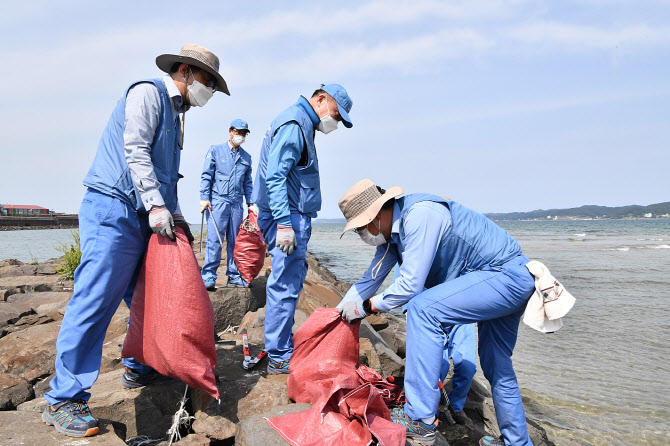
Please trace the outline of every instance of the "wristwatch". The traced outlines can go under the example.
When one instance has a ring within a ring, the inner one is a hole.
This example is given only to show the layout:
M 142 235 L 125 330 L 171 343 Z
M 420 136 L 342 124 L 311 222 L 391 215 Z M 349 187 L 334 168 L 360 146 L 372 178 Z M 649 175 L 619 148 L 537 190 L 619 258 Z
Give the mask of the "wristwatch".
M 363 301 L 362 306 L 364 311 L 369 315 L 373 314 L 373 312 L 371 306 L 371 299 L 367 299 Z

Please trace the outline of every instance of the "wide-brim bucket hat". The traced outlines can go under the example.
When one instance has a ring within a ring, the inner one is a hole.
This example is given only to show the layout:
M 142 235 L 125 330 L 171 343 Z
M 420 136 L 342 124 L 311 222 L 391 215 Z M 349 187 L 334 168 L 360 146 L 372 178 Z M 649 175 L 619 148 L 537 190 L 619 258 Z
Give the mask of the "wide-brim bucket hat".
M 216 82 L 217 90 L 230 95 L 226 82 L 219 72 L 219 58 L 209 50 L 201 46 L 193 44 L 185 44 L 182 48 L 179 54 L 165 54 L 159 55 L 156 59 L 156 63 L 157 67 L 168 74 L 174 63 L 182 63 L 195 66 L 205 71 L 214 76 Z
M 386 202 L 404 193 L 403 188 L 399 186 L 392 187 L 382 194 L 374 183 L 369 179 L 365 179 L 360 181 L 350 188 L 339 201 L 338 204 L 347 222 L 343 231 L 340 237 L 349 230 L 365 226 L 371 222 Z

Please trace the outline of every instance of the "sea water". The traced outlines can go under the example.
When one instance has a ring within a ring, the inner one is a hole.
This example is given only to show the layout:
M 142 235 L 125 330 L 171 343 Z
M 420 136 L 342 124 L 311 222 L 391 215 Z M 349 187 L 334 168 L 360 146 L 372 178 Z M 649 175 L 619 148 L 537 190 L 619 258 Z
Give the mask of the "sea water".
M 576 305 L 564 320 L 564 327 L 554 334 L 540 334 L 521 323 L 513 358 L 528 417 L 541 422 L 554 442 L 559 445 L 670 445 L 670 269 L 670 220 L 650 219 L 644 220 L 540 221 L 496 222 L 517 239 L 528 257 L 543 262 L 577 299 Z M 362 243 L 356 234 L 348 233 L 339 239 L 343 224 L 318 222 L 314 223 L 309 250 L 340 279 L 355 283 L 369 265 L 375 249 Z M 62 254 L 54 247 L 72 242 L 72 230 L 0 231 L 0 259 L 15 258 L 25 262 L 42 261 Z

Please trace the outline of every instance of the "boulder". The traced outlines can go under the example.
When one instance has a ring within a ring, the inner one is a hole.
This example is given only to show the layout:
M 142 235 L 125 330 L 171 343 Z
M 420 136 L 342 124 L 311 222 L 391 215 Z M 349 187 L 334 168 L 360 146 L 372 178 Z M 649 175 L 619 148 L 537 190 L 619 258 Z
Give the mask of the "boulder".
M 302 412 L 312 407 L 306 403 L 291 404 L 275 407 L 266 413 L 255 415 L 239 423 L 235 435 L 235 446 L 284 446 L 288 443 L 268 424 L 266 419 L 292 413 Z
M 3 297 L 6 299 L 10 296 L 15 294 L 26 293 L 32 291 L 42 292 L 47 291 L 63 291 L 67 285 L 60 281 L 59 277 L 54 275 L 46 275 L 36 276 L 32 275 L 30 276 L 14 276 L 0 277 L 0 290 L 6 290 Z
M 384 377 L 391 375 L 398 377 L 399 376 L 404 376 L 404 360 L 397 355 L 388 345 L 384 340 L 372 327 L 366 320 L 362 320 L 360 328 L 360 337 L 369 339 L 376 352 L 380 362 L 380 370 L 376 370 Z
M 35 397 L 33 387 L 27 380 L 20 378 L 15 378 L 8 374 L 0 374 L 0 410 L 13 410 L 20 404 Z
M 230 325 L 235 326 L 239 325 L 246 313 L 257 310 L 265 305 L 265 278 L 257 278 L 253 283 L 252 288 L 232 287 L 220 287 L 215 291 L 209 292 L 210 299 L 213 307 L 215 319 L 215 332 L 218 333 L 226 329 Z
M 164 438 L 172 423 L 173 416 L 178 409 L 186 384 L 177 381 L 169 384 L 156 385 L 135 389 L 122 389 L 120 382 L 124 370 L 117 370 L 100 375 L 90 392 L 92 396 L 89 401 L 89 406 L 94 416 L 105 419 L 112 419 L 117 425 L 117 431 L 123 439 L 140 435 L 144 435 L 154 439 Z
M 23 330 L 7 335 L 0 340 L 0 373 L 6 373 L 18 377 L 23 377 L 26 381 L 33 383 L 40 379 L 48 376 L 54 372 L 54 364 L 56 349 L 56 340 L 60 326 L 56 322 L 47 324 L 31 326 Z
M 0 443 L 4 446 L 44 445 L 63 446 L 125 446 L 125 442 L 117 436 L 111 422 L 105 419 L 99 419 L 100 432 L 96 436 L 79 438 L 65 436 L 55 431 L 53 427 L 45 424 L 41 419 L 41 413 L 35 412 L 13 411 L 0 412 Z

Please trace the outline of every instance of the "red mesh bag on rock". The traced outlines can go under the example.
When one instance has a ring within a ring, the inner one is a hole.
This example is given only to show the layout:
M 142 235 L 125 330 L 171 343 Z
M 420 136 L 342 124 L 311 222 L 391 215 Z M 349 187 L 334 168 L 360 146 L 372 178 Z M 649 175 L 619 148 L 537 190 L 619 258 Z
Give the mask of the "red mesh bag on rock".
M 264 238 L 258 226 L 257 219 L 257 215 L 249 209 L 247 218 L 242 223 L 237 237 L 235 240 L 234 257 L 235 263 L 242 278 L 249 284 L 256 278 L 263 266 L 266 252 L 266 247 Z
M 341 317 L 335 308 L 317 308 L 296 332 L 293 337 L 294 349 L 289 367 L 290 373 L 287 381 L 289 398 L 299 403 L 316 401 L 311 399 L 309 387 L 318 386 L 321 380 L 327 380 L 326 384 L 329 388 L 335 376 L 343 374 L 354 379 L 351 389 L 359 384 L 355 373 L 359 360 L 359 333 L 360 323 L 348 324 Z
M 333 445 L 366 446 L 372 444 L 373 436 L 381 446 L 405 446 L 405 428 L 390 421 L 390 413 L 379 390 L 369 383 L 361 383 L 361 377 L 357 373 L 359 353 L 359 323 L 349 324 L 341 318 L 336 309 L 318 307 L 294 335 L 295 350 L 291 358 L 288 386 L 288 396 L 295 401 L 312 403 L 312 408 L 303 412 L 272 418 L 267 421 L 286 441 L 295 446 L 326 446 Z
M 218 400 L 219 395 L 215 380 L 216 356 L 214 334 L 214 314 L 209 296 L 204 286 L 193 250 L 183 230 L 178 227 L 174 229 L 176 240 L 172 241 L 166 236 L 152 235 L 136 285 L 131 305 L 129 325 L 122 352 L 122 357 L 132 357 L 140 362 L 153 368 L 160 374 L 178 379 L 195 388 L 202 389 Z

